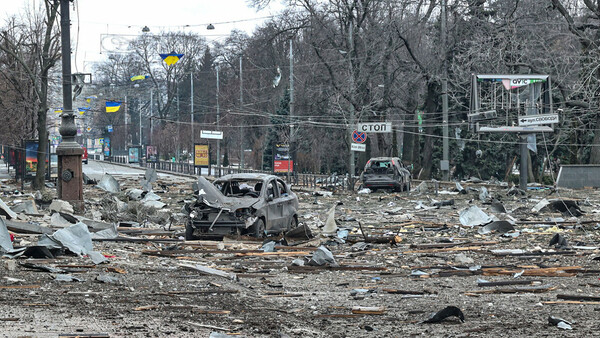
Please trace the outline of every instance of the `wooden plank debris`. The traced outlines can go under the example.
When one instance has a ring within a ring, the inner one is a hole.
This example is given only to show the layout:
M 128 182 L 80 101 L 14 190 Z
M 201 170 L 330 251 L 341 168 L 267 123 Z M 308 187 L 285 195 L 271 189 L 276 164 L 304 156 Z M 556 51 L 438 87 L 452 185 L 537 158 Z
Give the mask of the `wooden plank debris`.
M 481 287 L 491 287 L 499 286 L 520 285 L 532 285 L 535 283 L 541 283 L 541 280 L 508 280 L 510 281 L 506 281 L 484 282 L 478 282 L 478 286 Z
M 38 284 L 36 285 L 10 285 L 0 286 L 0 289 L 33 289 L 42 287 Z
M 501 293 L 499 294 L 506 293 L 541 293 L 551 291 L 557 289 L 557 286 L 547 285 L 525 287 L 505 288 L 491 289 L 483 290 L 467 291 L 464 293 L 473 294 L 494 294 Z
M 600 301 L 545 301 L 540 303 L 548 305 L 600 305 Z
M 352 308 L 352 313 L 355 314 L 360 314 L 377 315 L 381 315 L 385 313 L 387 308 L 383 307 L 366 307 L 356 306 Z
M 559 299 L 574 301 L 600 301 L 600 297 L 596 296 L 578 295 L 577 295 L 558 294 L 557 297 Z
M 194 265 L 188 264 L 179 264 L 180 267 L 182 267 L 198 271 L 205 274 L 212 275 L 229 279 L 233 280 L 237 280 L 237 276 L 235 274 L 212 268 L 204 266 L 198 264 Z
M 403 254 L 425 253 L 437 253 L 446 252 L 467 251 L 473 251 L 480 250 L 483 248 L 480 246 L 468 246 L 466 247 L 456 247 L 444 248 L 432 249 L 414 250 L 404 251 Z

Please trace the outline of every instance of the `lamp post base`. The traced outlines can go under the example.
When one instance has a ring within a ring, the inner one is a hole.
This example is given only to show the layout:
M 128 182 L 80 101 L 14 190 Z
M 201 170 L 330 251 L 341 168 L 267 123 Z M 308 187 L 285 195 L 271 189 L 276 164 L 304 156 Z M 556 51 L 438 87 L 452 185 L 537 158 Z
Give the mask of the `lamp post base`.
M 83 149 L 75 143 L 74 147 L 68 144 L 61 143 L 57 148 L 58 162 L 58 178 L 57 182 L 58 190 L 58 197 L 70 203 L 76 212 L 83 213 L 85 208 L 83 198 L 83 184 L 82 161 Z

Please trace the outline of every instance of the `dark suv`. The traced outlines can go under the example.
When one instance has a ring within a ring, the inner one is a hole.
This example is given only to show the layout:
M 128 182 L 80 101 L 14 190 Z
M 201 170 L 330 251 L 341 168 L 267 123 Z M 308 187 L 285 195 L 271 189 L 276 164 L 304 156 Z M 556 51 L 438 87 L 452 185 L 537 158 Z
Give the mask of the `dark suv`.
M 375 192 L 378 189 L 388 189 L 392 191 L 410 191 L 411 178 L 411 174 L 403 165 L 397 157 L 379 157 L 375 158 L 371 158 L 366 164 L 364 170 L 360 176 L 363 188 L 368 188 Z

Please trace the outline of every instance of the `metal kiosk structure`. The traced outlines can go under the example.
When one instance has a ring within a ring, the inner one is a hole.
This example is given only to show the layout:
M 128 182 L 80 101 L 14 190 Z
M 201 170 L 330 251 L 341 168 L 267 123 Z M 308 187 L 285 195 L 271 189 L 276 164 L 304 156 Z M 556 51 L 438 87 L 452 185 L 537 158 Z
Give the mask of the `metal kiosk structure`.
M 470 129 L 474 128 L 479 133 L 517 133 L 520 137 L 520 176 L 519 187 L 523 190 L 527 190 L 528 176 L 528 142 L 535 144 L 535 134 L 540 133 L 553 132 L 553 128 L 544 124 L 558 123 L 558 116 L 553 112 L 551 81 L 549 75 L 526 74 L 521 75 L 483 74 L 473 74 L 470 105 L 470 110 L 468 117 Z M 504 117 L 504 126 L 493 125 L 499 124 Z M 486 126 L 480 126 L 481 123 L 490 123 Z

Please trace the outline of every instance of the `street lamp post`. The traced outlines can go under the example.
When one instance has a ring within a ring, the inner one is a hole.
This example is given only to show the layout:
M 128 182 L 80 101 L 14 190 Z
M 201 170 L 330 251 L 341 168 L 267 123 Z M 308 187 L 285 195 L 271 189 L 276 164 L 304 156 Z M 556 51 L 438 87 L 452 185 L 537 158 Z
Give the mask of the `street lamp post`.
M 217 64 L 216 69 L 216 119 L 217 131 L 220 131 L 220 117 L 219 96 L 219 67 Z M 216 148 L 217 162 L 218 177 L 222 176 L 221 175 L 221 169 L 220 148 L 220 139 L 217 139 L 216 144 L 217 142 Z
M 58 146 L 56 151 L 58 156 L 58 171 L 59 175 L 58 184 L 58 197 L 63 200 L 67 201 L 73 205 L 74 209 L 80 212 L 84 212 L 83 191 L 82 166 L 82 159 L 83 150 L 80 145 L 76 142 L 77 128 L 75 124 L 72 105 L 71 60 L 70 35 L 69 0 L 60 0 L 61 12 L 61 36 L 62 70 L 63 106 L 63 112 L 61 116 L 61 126 L 59 130 L 62 137 L 62 141 Z

